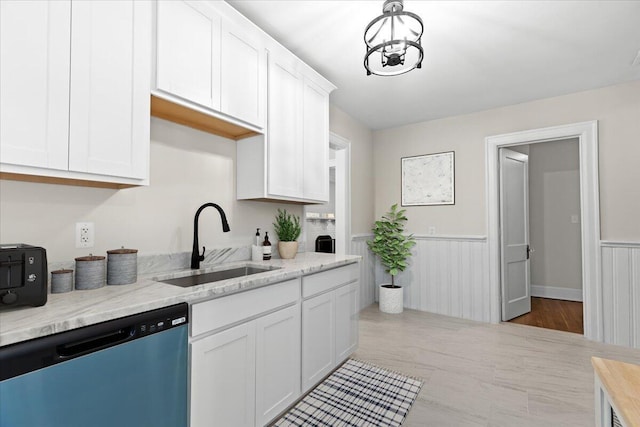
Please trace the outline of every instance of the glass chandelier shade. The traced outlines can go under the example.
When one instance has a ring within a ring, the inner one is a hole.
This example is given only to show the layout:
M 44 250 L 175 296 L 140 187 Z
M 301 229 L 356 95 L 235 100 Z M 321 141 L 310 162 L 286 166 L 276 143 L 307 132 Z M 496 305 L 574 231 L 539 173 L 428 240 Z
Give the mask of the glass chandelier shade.
M 423 49 L 421 45 L 421 37 L 423 33 L 423 22 L 418 15 L 403 10 L 403 0 L 385 0 L 383 7 L 383 14 L 372 20 L 366 28 L 364 36 L 367 51 L 364 61 L 364 66 L 368 75 L 374 74 L 384 76 L 390 76 L 402 74 L 417 68 L 421 68 L 423 56 Z

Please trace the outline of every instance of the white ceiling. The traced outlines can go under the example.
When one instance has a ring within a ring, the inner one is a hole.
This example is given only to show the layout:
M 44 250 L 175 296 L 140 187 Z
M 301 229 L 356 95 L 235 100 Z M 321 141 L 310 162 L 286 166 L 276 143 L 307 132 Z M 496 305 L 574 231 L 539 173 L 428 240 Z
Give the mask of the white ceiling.
M 339 87 L 331 96 L 331 102 L 372 129 L 381 129 L 539 99 L 640 79 L 640 24 L 640 1 L 433 1 L 405 0 L 405 9 L 421 16 L 426 27 L 422 40 L 425 54 L 422 69 L 394 77 L 366 76 L 363 64 L 365 49 L 362 34 L 369 21 L 381 14 L 383 1 L 334 1 L 300 0 L 296 1 L 228 0 L 230 4 Z

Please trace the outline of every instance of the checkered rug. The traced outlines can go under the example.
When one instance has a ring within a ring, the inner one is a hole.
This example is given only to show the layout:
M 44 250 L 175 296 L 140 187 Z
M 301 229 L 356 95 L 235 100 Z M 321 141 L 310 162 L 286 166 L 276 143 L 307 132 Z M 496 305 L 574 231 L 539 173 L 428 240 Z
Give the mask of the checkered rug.
M 358 360 L 350 359 L 308 394 L 273 425 L 278 426 L 356 426 L 360 427 L 369 426 L 400 426 L 407 415 L 423 384 L 421 380 L 411 378 Z

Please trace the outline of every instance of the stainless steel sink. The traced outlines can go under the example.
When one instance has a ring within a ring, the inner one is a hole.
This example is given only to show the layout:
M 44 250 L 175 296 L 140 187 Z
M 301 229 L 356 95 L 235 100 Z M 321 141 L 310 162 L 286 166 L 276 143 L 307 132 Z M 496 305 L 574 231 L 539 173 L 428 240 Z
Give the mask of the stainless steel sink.
M 260 267 L 246 266 L 244 267 L 240 267 L 216 271 L 183 277 L 163 280 L 159 280 L 160 282 L 182 287 L 187 287 L 224 280 L 234 278 L 247 276 L 279 269 L 279 267 Z

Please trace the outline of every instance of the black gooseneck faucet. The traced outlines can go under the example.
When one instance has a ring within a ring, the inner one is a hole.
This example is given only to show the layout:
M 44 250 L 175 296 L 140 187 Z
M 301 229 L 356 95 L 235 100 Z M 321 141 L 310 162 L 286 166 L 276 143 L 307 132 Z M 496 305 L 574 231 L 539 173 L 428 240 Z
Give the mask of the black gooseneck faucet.
M 221 217 L 222 225 L 223 232 L 229 232 L 230 230 L 224 210 L 218 205 L 214 203 L 209 202 L 204 204 L 200 206 L 196 212 L 194 219 L 194 231 L 193 246 L 191 258 L 191 269 L 200 269 L 200 262 L 204 260 L 205 249 L 204 245 L 202 255 L 199 254 L 198 223 L 200 214 L 205 208 L 209 207 L 213 207 L 217 209 Z

